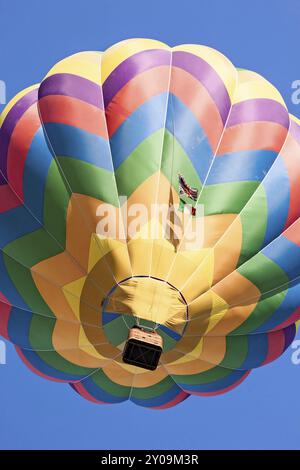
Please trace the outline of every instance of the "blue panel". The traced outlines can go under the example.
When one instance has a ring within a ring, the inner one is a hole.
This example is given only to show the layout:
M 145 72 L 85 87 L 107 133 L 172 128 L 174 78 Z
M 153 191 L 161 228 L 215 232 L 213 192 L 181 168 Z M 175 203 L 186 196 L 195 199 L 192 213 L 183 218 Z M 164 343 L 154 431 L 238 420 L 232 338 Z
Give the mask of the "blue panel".
M 243 370 L 248 370 L 253 368 L 258 367 L 263 364 L 267 357 L 269 344 L 268 343 L 268 334 L 262 334 L 252 335 L 251 334 L 247 336 L 248 346 L 248 351 L 246 359 L 243 363 L 239 368 Z
M 102 324 L 105 325 L 109 323 L 119 317 L 120 317 L 120 314 L 118 313 L 108 312 L 104 312 L 103 310 L 102 315 Z
M 176 376 L 176 380 L 178 385 L 182 386 L 186 391 L 204 393 L 211 393 L 215 392 L 222 391 L 232 386 L 239 381 L 248 373 L 243 370 L 231 370 L 227 376 L 221 379 L 214 381 L 210 381 L 209 383 L 201 384 L 186 384 L 181 380 L 185 378 Z

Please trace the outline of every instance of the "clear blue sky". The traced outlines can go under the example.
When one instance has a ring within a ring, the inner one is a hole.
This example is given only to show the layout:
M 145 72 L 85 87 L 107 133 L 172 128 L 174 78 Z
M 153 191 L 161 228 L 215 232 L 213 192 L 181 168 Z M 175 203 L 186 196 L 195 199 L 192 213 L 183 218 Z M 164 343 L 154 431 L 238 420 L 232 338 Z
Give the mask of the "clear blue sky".
M 300 367 L 291 364 L 291 349 L 277 362 L 253 372 L 240 387 L 226 395 L 212 398 L 190 398 L 175 408 L 161 412 L 144 409 L 128 403 L 114 406 L 96 406 L 82 399 L 67 386 L 46 381 L 32 374 L 19 360 L 10 344 L 7 350 L 7 366 L 0 365 L 0 449 L 26 448 L 65 449 L 144 449 L 163 449 L 300 448 L 300 401 L 299 397 Z M 153 37 L 173 45 L 181 43 L 200 43 L 212 46 L 226 54 L 236 66 L 257 71 L 273 82 L 283 95 L 291 112 L 300 117 L 300 107 L 291 103 L 291 83 L 300 78 L 299 40 L 300 0 L 253 0 L 246 2 L 235 0 L 113 0 L 0 0 L 0 79 L 6 81 L 8 99 L 21 89 L 39 81 L 54 63 L 68 55 L 81 50 L 102 50 L 120 40 L 131 37 Z

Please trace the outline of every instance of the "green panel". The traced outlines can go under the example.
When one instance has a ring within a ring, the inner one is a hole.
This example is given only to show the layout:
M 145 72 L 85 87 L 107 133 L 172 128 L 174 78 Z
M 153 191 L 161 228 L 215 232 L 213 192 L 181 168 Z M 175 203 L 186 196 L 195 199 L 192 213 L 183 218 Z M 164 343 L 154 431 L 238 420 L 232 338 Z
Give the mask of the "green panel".
M 90 375 L 98 369 L 88 368 L 82 367 L 70 362 L 65 359 L 55 351 L 36 351 L 37 354 L 41 359 L 44 363 L 55 369 L 64 373 L 78 376 L 78 379 Z
M 120 385 L 110 380 L 107 376 L 103 370 L 98 370 L 94 375 L 93 373 L 92 378 L 93 382 L 106 392 L 111 395 L 124 398 L 128 398 L 130 394 L 131 387 Z
M 3 251 L 7 254 L 26 266 L 32 267 L 34 265 L 45 259 L 52 257 L 62 252 L 63 250 L 57 243 L 44 229 L 41 229 L 23 236 L 6 245 Z
M 118 346 L 127 340 L 128 336 L 128 329 L 133 327 L 136 323 L 136 318 L 130 315 L 120 314 L 117 318 L 107 323 L 103 327 L 103 329 L 107 338 L 112 345 Z M 171 337 L 166 333 L 158 327 L 157 331 L 163 339 L 163 348 L 164 352 L 165 352 L 173 348 L 177 342 L 176 340 Z M 148 321 L 140 318 L 139 321 L 139 326 L 144 327 L 153 328 L 156 326 L 155 322 Z
M 55 350 L 52 342 L 53 332 L 55 325 L 55 320 L 52 320 L 39 315 L 33 315 L 30 326 L 29 337 L 30 343 L 33 349 L 46 364 L 55 369 L 67 374 L 76 375 L 80 378 L 83 376 L 87 376 L 97 369 L 79 366 L 67 360 L 58 353 L 60 352 Z
M 170 350 L 175 347 L 178 341 L 170 336 L 161 329 L 159 327 L 157 330 L 163 340 L 163 352 L 166 352 Z
M 145 399 L 145 400 L 160 396 L 162 395 L 176 385 L 176 384 L 172 378 L 168 377 L 167 377 L 155 385 L 154 385 L 144 388 L 139 388 L 135 387 L 132 393 L 132 397 L 139 399 Z
M 226 351 L 225 356 L 219 366 L 226 367 L 232 369 L 238 369 L 244 362 L 247 356 L 248 352 L 248 341 L 247 336 L 240 335 L 235 337 L 227 336 L 226 339 Z
M 33 314 L 30 327 L 30 340 L 33 350 L 38 349 L 41 345 L 41 341 L 46 348 L 52 349 L 52 334 L 55 323 L 48 318 L 43 318 L 43 315 L 54 318 L 54 315 L 42 298 L 34 283 L 29 270 L 10 258 L 4 254 L 4 260 L 8 273 L 19 292 L 31 310 L 42 315 Z M 63 372 L 80 376 L 89 374 L 95 369 L 84 368 L 71 363 L 54 351 L 37 351 L 37 353 L 45 363 Z
M 30 326 L 29 335 L 29 340 L 32 348 L 46 364 L 55 369 L 67 374 L 76 375 L 80 378 L 91 374 L 95 369 L 79 366 L 67 360 L 59 354 L 59 351 L 54 350 L 53 341 L 52 343 L 53 331 L 55 326 L 56 320 L 47 318 L 40 315 L 33 314 Z
M 51 318 L 35 314 L 33 314 L 30 326 L 29 336 L 29 340 L 34 350 L 53 350 L 55 349 L 53 345 L 52 338 L 53 331 L 55 326 L 56 320 L 55 318 Z
M 159 169 L 162 149 L 163 130 L 159 130 L 151 135 L 138 146 L 135 149 L 119 167 L 115 172 L 119 195 L 129 197 L 136 188 Z
M 103 329 L 107 338 L 112 345 L 117 346 L 121 344 L 128 339 L 128 329 L 134 326 L 136 322 L 133 316 L 127 315 L 122 315 L 122 314 L 113 320 L 107 323 L 103 327 Z
M 251 333 L 260 327 L 264 324 L 271 318 L 274 313 L 280 306 L 284 300 L 288 290 L 285 290 L 267 298 L 261 299 L 258 303 L 253 311 L 246 321 L 230 334 L 237 335 L 243 335 Z
M 151 329 L 155 328 L 157 329 L 157 333 L 162 337 L 163 341 L 163 352 L 166 352 L 176 346 L 177 340 L 174 339 L 165 332 L 160 327 L 156 322 L 139 318 L 139 325 L 142 327 L 146 327 Z
M 240 274 L 248 279 L 257 286 L 261 293 L 269 291 L 275 288 L 280 285 L 288 283 L 288 278 L 285 272 L 273 261 L 261 253 L 258 253 L 252 258 L 244 264 L 237 269 Z
M 32 311 L 37 312 L 50 317 L 54 317 L 52 312 L 44 301 L 40 293 L 36 287 L 31 275 L 30 269 L 21 265 L 11 258 L 4 254 L 4 260 L 6 268 L 11 279 L 20 294 L 26 303 Z

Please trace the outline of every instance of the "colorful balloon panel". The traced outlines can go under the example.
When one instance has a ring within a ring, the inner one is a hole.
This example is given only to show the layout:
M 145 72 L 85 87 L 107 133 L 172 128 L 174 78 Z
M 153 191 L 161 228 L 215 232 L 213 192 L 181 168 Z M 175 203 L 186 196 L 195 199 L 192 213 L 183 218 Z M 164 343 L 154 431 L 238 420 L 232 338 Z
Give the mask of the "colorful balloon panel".
M 41 83 L 22 91 L 7 105 L 0 119 L 0 335 L 12 342 L 26 365 L 42 377 L 70 384 L 77 393 L 95 403 L 118 403 L 130 400 L 138 405 L 159 409 L 174 406 L 192 395 L 209 396 L 227 392 L 244 381 L 252 369 L 265 365 L 279 357 L 293 341 L 300 316 L 300 203 L 300 122 L 290 115 L 280 94 L 269 82 L 256 73 L 236 68 L 224 55 L 206 46 L 183 45 L 172 48 L 158 41 L 133 38 L 116 44 L 104 52 L 81 52 L 65 59 L 54 66 Z M 137 322 L 142 326 L 156 329 L 163 339 L 164 347 L 158 368 L 152 372 L 122 362 L 122 353 L 129 331 Z M 159 212 L 151 212 L 153 207 L 169 207 L 173 204 L 182 208 L 174 220 L 168 219 L 170 236 L 166 235 Z M 140 204 L 150 216 L 136 224 L 133 233 L 127 229 Z M 106 210 L 111 211 L 109 228 L 100 220 Z M 191 243 L 190 234 L 200 235 Z

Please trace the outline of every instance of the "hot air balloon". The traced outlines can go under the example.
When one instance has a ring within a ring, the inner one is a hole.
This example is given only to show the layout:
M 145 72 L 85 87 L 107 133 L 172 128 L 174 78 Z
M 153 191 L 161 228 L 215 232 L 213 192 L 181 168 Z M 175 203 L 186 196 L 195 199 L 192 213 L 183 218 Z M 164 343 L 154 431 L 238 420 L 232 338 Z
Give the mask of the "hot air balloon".
M 78 394 L 95 403 L 118 403 L 130 400 L 138 405 L 159 409 L 175 406 L 191 395 L 211 396 L 226 392 L 240 384 L 252 370 L 278 358 L 293 341 L 300 312 L 300 122 L 289 114 L 281 95 L 269 82 L 256 73 L 237 68 L 221 53 L 209 47 L 198 45 L 182 45 L 175 48 L 151 39 L 130 39 L 114 45 L 104 52 L 81 52 L 65 59 L 54 66 L 42 82 L 19 93 L 4 109 L 0 123 L 0 244 L 0 335 L 12 342 L 21 358 L 32 371 L 48 379 L 69 384 Z M 167 208 L 167 216 L 161 214 L 160 207 Z

